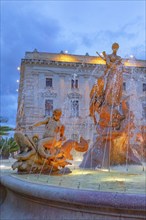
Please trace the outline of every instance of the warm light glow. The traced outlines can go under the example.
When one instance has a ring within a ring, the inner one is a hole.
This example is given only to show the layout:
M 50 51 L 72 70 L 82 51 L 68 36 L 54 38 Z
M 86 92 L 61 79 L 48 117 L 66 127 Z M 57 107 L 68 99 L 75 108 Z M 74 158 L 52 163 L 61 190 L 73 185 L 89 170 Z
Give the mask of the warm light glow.
M 5 168 L 7 166 L 3 165 L 0 165 L 0 168 Z
M 20 67 L 17 67 L 17 70 L 20 71 Z
M 76 163 L 77 162 L 81 162 L 83 158 L 81 157 L 83 156 L 79 156 L 75 158 Z
M 12 168 L 10 167 L 12 166 L 0 165 L 0 169 L 4 170 L 8 170 Z
M 83 170 L 85 171 L 79 170 L 77 170 L 75 171 L 70 174 L 74 176 L 77 175 L 84 175 L 91 174 L 93 172 L 87 171 Z
M 107 177 L 103 180 L 109 182 L 117 182 L 115 181 L 120 182 L 125 182 L 125 179 L 125 178 L 120 177 L 122 178 L 118 177 L 113 176 L 115 177 Z M 126 179 L 127 182 L 129 180 L 127 179 Z
M 123 65 L 128 66 L 134 66 L 132 67 L 136 66 L 135 67 L 141 66 L 137 63 L 133 63 L 129 61 L 131 60 L 129 60 L 123 63 L 125 64 Z
M 78 62 L 78 59 L 74 56 L 73 56 L 66 54 L 60 54 L 54 57 L 54 61 L 68 62 Z
M 99 58 L 99 56 L 80 56 L 68 54 L 64 53 L 64 50 L 63 53 L 55 55 L 56 56 L 53 56 L 52 60 L 58 62 L 56 61 L 62 62 L 79 63 L 92 64 L 99 65 L 97 64 L 103 65 L 107 64 L 106 63 L 104 59 L 101 58 L 103 57 L 102 54 Z M 145 62 L 140 60 L 134 60 L 134 61 L 133 63 L 133 59 L 129 57 L 129 60 L 125 59 L 122 60 L 122 62 L 125 66 L 142 67 L 140 66 L 144 67 L 146 66 Z M 133 58 L 135 57 L 132 54 Z
M 109 172 L 109 170 L 107 169 L 101 169 L 103 168 L 99 169 L 101 168 L 97 169 L 97 170 L 105 172 Z
M 106 63 L 102 58 L 98 57 L 94 58 L 91 58 L 88 63 L 95 64 L 106 64 Z

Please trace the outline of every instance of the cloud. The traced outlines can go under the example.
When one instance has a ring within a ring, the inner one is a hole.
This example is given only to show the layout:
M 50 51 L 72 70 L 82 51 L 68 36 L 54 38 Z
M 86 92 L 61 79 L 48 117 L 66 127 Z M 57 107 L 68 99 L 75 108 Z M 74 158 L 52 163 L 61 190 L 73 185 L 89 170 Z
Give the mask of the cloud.
M 33 51 L 36 47 L 40 51 L 59 52 L 63 49 L 64 45 L 68 45 L 68 49 L 75 46 L 68 42 L 64 42 L 64 40 L 59 38 L 61 34 L 61 29 L 60 25 L 58 21 L 49 17 L 46 19 L 35 12 L 28 13 L 30 10 L 26 11 L 24 10 L 18 10 L 16 7 L 15 10 L 10 10 L 10 5 L 3 16 L 2 23 L 1 43 L 2 41 L 1 48 L 2 77 L 2 81 L 1 94 L 9 92 L 15 93 L 14 83 L 17 79 L 18 75 L 16 69 L 19 65 L 21 61 L 21 58 L 23 58 L 26 51 Z M 10 17 L 13 17 L 13 22 L 10 22 Z M 30 18 L 31 15 L 31 20 Z
M 3 113 L 9 115 L 10 119 L 12 116 L 14 122 L 17 106 L 17 94 L 16 89 L 19 87 L 15 80 L 19 79 L 19 73 L 17 69 L 21 62 L 21 58 L 24 58 L 26 51 L 32 51 L 36 48 L 39 52 L 50 52 L 57 53 L 63 50 L 67 50 L 71 53 L 84 55 L 87 51 L 91 55 L 96 55 L 97 50 L 101 53 L 105 49 L 109 54 L 111 51 L 111 46 L 114 41 L 119 42 L 120 46 L 119 55 L 124 56 L 127 54 L 136 53 L 136 58 L 145 59 L 145 53 L 144 49 L 145 43 L 145 13 L 142 9 L 144 8 L 142 3 L 120 1 L 116 4 L 113 0 L 105 3 L 101 1 L 59 1 L 2 1 L 1 8 L 1 80 L 0 93 L 2 97 Z M 129 10 L 132 5 L 132 8 L 129 12 Z
M 12 126 L 15 127 L 17 106 L 17 96 L 15 95 L 10 94 L 8 95 L 1 95 L 1 113 L 0 111 L 1 116 L 8 118 L 8 120 L 7 124 Z
M 13 124 L 16 116 L 17 102 L 17 94 L 16 90 L 18 87 L 18 83 L 15 81 L 20 78 L 17 68 L 21 62 L 21 58 L 24 58 L 25 52 L 28 51 L 33 51 L 36 47 L 39 51 L 46 52 L 44 51 L 53 52 L 59 52 L 63 49 L 65 44 L 68 50 L 75 47 L 75 44 L 68 41 L 65 42 L 64 38 L 60 38 L 61 32 L 61 27 L 59 23 L 56 19 L 48 17 L 42 16 L 36 11 L 32 11 L 31 8 L 25 7 L 19 8 L 10 3 L 2 14 L 1 29 L 2 30 L 1 35 L 1 82 L 0 91 L 2 108 L 1 112 L 2 116 L 9 116 L 10 120 Z M 12 19 L 12 22 L 9 20 Z
M 84 52 L 83 53 L 84 55 L 87 51 L 91 55 L 96 55 L 95 52 L 97 49 L 100 53 L 101 52 L 106 49 L 107 53 L 111 53 L 111 47 L 112 43 L 117 42 L 120 44 L 120 48 L 119 52 L 122 57 L 132 54 L 138 59 L 145 59 L 145 52 L 146 54 L 145 47 L 146 43 L 145 40 L 145 36 L 144 21 L 138 17 L 132 21 L 123 25 L 123 26 L 116 30 L 111 30 L 107 28 L 107 30 L 103 30 L 96 32 L 83 34 L 79 33 L 74 33 L 74 39 L 78 39 L 80 43 L 80 47 L 76 52 L 76 53 L 80 53 L 79 49 L 80 50 Z

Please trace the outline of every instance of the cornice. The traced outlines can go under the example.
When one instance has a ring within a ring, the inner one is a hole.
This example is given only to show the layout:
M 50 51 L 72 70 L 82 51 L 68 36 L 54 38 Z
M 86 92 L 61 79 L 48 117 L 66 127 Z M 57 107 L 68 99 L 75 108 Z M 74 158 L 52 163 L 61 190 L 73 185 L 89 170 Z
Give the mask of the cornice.
M 100 71 L 104 70 L 105 66 L 105 64 L 99 63 L 86 63 L 76 62 L 58 61 L 52 60 L 34 59 L 30 59 L 26 58 L 28 59 L 22 59 L 21 62 L 22 66 L 23 64 L 34 65 L 50 66 L 55 67 L 63 67 L 63 68 L 67 67 L 76 68 L 80 68 L 80 71 L 88 71 L 92 70 L 96 67 L 98 66 L 98 71 Z M 141 65 L 135 66 L 137 65 L 129 66 L 131 65 L 127 65 L 125 66 L 126 70 L 125 72 L 129 73 L 129 74 L 134 71 L 135 73 L 137 70 L 144 74 L 146 74 L 146 67 L 144 66 L 139 66 Z
M 56 61 L 49 60 L 35 59 L 22 59 L 21 62 L 21 64 L 37 65 L 47 65 L 51 66 L 64 67 L 79 67 L 83 69 L 89 68 L 93 68 L 97 66 L 97 65 L 100 66 L 106 66 L 102 64 L 98 64 L 84 63 L 72 62 Z

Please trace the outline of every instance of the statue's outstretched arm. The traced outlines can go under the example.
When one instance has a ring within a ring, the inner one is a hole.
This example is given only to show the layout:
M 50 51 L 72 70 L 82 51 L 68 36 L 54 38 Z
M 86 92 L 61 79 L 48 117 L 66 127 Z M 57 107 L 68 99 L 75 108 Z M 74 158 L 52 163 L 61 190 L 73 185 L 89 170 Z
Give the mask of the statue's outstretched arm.
M 47 124 L 49 119 L 46 119 L 35 123 L 29 127 L 31 129 L 35 127 L 36 127 Z

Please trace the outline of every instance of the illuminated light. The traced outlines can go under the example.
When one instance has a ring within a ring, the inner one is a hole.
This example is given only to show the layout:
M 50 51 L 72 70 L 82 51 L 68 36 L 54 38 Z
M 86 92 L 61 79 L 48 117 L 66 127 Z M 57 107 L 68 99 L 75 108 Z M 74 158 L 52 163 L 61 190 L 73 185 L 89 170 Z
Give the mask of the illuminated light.
M 126 182 L 125 181 L 125 178 L 120 177 L 122 178 L 118 177 L 114 177 L 116 176 L 112 177 L 109 177 L 105 178 L 105 181 L 108 182 L 120 182 L 118 183 L 122 182 Z M 127 182 L 128 180 L 129 179 L 126 180 Z
M 10 167 L 12 166 L 0 165 L 0 169 L 4 170 L 8 170 L 12 168 Z
M 142 66 L 138 63 L 131 63 L 130 61 L 128 62 L 124 62 L 125 67 L 126 66 L 136 67 L 140 67 Z
M 109 170 L 107 169 L 97 168 L 98 171 L 109 172 Z
M 17 83 L 19 83 L 19 80 L 16 80 Z
M 17 70 L 20 71 L 20 67 L 17 67 Z
M 66 50 L 63 52 L 66 54 L 68 54 L 68 51 Z
M 16 92 L 18 92 L 18 89 L 16 89 Z
M 77 170 L 71 173 L 72 176 L 81 175 L 85 175 L 92 174 L 92 172 L 88 171 L 79 171 Z
M 66 54 L 60 54 L 54 57 L 54 61 L 68 62 L 79 62 L 79 60 L 74 56 Z
M 65 62 L 76 63 L 80 63 L 84 61 L 80 59 L 82 58 L 83 60 L 83 57 L 67 54 L 62 53 L 58 54 L 53 57 L 53 61 Z M 83 56 L 86 58 L 85 64 L 96 64 L 94 65 L 99 64 L 104 65 L 106 64 L 105 60 L 101 57 L 85 56 L 87 57 Z M 125 59 L 123 59 L 123 64 L 126 66 L 141 67 L 141 66 L 146 67 L 146 65 L 144 61 L 140 60 L 133 63 L 132 61 L 133 60 L 129 58 L 129 60 Z
M 78 162 L 82 161 L 83 157 L 82 159 L 82 155 L 81 157 L 78 157 L 74 160 L 77 162 Z
M 5 168 L 7 166 L 3 165 L 0 165 L 0 168 Z
M 130 58 L 133 58 L 135 56 L 131 55 L 130 54 Z
M 91 58 L 88 63 L 95 64 L 106 64 L 105 60 L 101 59 L 103 58 L 97 57 L 95 58 Z

